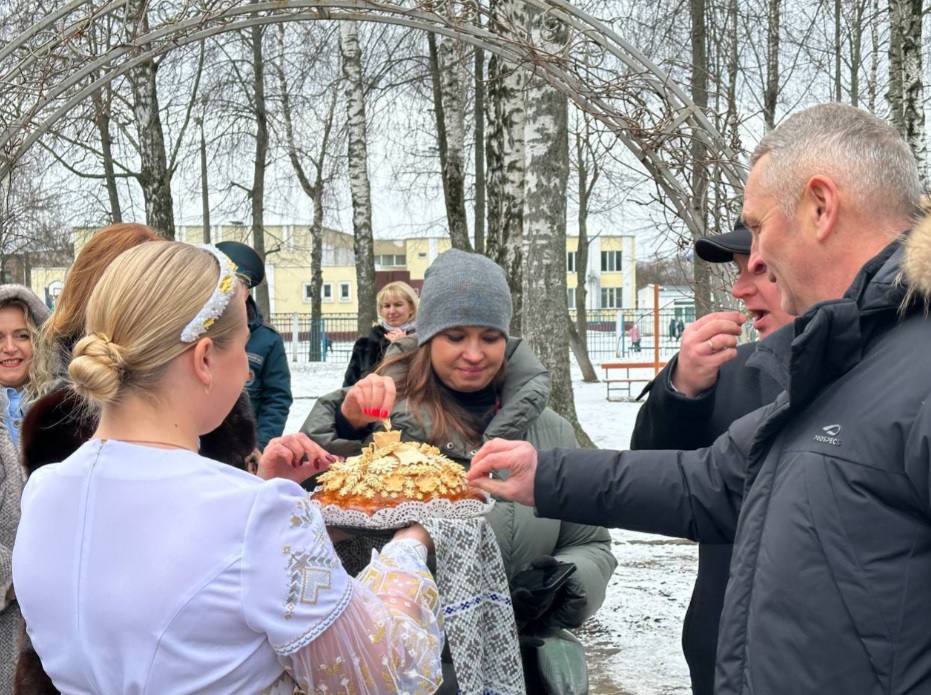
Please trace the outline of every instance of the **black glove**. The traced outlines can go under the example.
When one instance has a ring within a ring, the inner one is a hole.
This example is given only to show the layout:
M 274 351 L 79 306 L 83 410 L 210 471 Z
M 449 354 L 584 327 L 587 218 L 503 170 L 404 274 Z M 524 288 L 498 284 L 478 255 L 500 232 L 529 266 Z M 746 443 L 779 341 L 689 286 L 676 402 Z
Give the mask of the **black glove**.
M 555 606 L 561 605 L 559 599 L 563 589 L 565 579 L 550 586 L 545 582 L 541 583 L 541 579 L 551 576 L 562 564 L 553 557 L 547 555 L 534 558 L 529 569 L 519 573 L 511 579 L 511 599 L 519 633 L 538 622 Z

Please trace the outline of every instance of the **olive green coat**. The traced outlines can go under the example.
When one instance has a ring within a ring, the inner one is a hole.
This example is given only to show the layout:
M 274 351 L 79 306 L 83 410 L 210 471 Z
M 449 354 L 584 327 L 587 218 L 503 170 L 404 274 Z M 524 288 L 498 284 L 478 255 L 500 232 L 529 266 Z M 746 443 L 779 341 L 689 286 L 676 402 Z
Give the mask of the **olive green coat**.
M 544 555 L 553 555 L 559 560 L 576 564 L 578 570 L 571 576 L 565 602 L 549 616 L 552 627 L 578 627 L 601 606 L 609 579 L 616 565 L 608 531 L 601 527 L 562 522 L 536 517 L 532 508 L 498 499 L 487 517 L 498 541 L 509 578 L 528 567 L 532 559 Z M 577 447 L 571 424 L 546 406 L 550 390 L 549 374 L 530 349 L 521 340 L 511 339 L 507 348 L 507 379 L 500 396 L 500 408 L 486 429 L 483 439 L 502 438 L 527 441 L 539 449 Z M 320 398 L 310 413 L 301 430 L 330 452 L 343 456 L 358 455 L 367 441 L 341 439 L 336 434 L 335 413 L 349 389 L 340 389 Z M 421 413 L 422 421 L 409 412 L 406 400 L 398 400 L 391 413 L 392 426 L 402 431 L 405 439 L 430 442 L 467 467 L 476 450 L 457 436 L 450 436 L 448 442 L 434 442 L 429 435 L 431 428 L 428 413 Z M 416 349 L 416 338 L 397 341 L 390 351 Z

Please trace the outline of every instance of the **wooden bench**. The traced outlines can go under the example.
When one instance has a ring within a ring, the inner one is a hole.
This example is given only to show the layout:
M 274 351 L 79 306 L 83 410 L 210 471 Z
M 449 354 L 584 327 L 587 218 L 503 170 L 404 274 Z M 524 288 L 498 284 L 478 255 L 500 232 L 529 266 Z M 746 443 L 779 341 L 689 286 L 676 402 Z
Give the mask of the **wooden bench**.
M 634 363 L 626 362 L 620 363 L 602 363 L 601 367 L 604 371 L 604 382 L 606 386 L 606 400 L 621 400 L 620 396 L 612 399 L 612 395 L 626 393 L 627 400 L 636 396 L 632 392 L 632 384 L 641 384 L 645 385 L 653 379 L 657 365 L 651 362 L 638 362 Z M 631 370 L 652 370 L 649 375 L 631 376 Z M 666 363 L 660 363 L 659 368 L 663 367 Z

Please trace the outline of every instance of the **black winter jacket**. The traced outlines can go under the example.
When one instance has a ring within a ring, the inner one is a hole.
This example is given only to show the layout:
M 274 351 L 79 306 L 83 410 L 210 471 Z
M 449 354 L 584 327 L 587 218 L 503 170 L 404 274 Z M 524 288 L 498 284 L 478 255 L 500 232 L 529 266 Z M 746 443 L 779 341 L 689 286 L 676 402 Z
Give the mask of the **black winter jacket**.
M 691 452 L 552 451 L 540 453 L 535 489 L 538 511 L 543 515 L 691 538 L 703 542 L 735 542 L 734 555 L 720 627 L 715 692 L 721 695 L 823 695 L 899 695 L 931 692 L 931 485 L 931 359 L 927 357 L 931 325 L 920 301 L 904 306 L 910 289 L 926 301 L 931 295 L 931 222 L 924 222 L 909 236 L 906 250 L 896 242 L 866 264 L 843 299 L 818 304 L 796 321 L 790 368 L 790 387 L 773 404 L 740 419 L 708 449 Z
M 739 345 L 736 357 L 722 366 L 715 386 L 694 398 L 687 397 L 672 389 L 671 378 L 677 363 L 676 355 L 648 386 L 649 397 L 639 411 L 631 442 L 631 449 L 696 449 L 709 446 L 737 419 L 773 401 L 788 386 L 788 366 L 790 345 L 794 335 L 793 327 L 789 325 L 769 336 L 762 342 Z M 690 603 L 683 624 L 683 652 L 689 666 L 693 695 L 714 695 L 715 658 L 719 624 L 729 573 L 732 545 L 700 544 L 698 572 Z
M 391 343 L 386 336 L 387 328 L 377 323 L 372 329 L 369 335 L 358 338 L 353 347 L 349 364 L 344 377 L 343 387 L 350 387 L 373 371 L 383 360 L 386 352 Z

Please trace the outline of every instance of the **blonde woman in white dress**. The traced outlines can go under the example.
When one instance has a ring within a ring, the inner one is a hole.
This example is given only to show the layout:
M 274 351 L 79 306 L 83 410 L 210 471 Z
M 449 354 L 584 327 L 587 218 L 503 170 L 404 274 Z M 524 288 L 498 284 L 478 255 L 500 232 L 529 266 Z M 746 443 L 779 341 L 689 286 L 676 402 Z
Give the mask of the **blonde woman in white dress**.
M 270 441 L 255 476 L 197 455 L 199 436 L 214 429 L 234 405 L 247 377 L 245 296 L 227 259 L 213 247 L 151 241 L 124 253 L 111 264 L 94 291 L 87 312 L 87 336 L 76 345 L 69 371 L 77 391 L 102 410 L 96 436 L 65 461 L 43 467 L 31 477 L 24 492 L 22 517 L 13 554 L 14 583 L 32 641 L 56 687 L 69 694 L 296 693 L 432 693 L 439 684 L 442 637 L 436 587 L 425 565 L 430 539 L 420 525 L 401 530 L 356 580 L 343 571 L 321 517 L 297 483 L 327 465 L 327 454 L 301 434 Z

